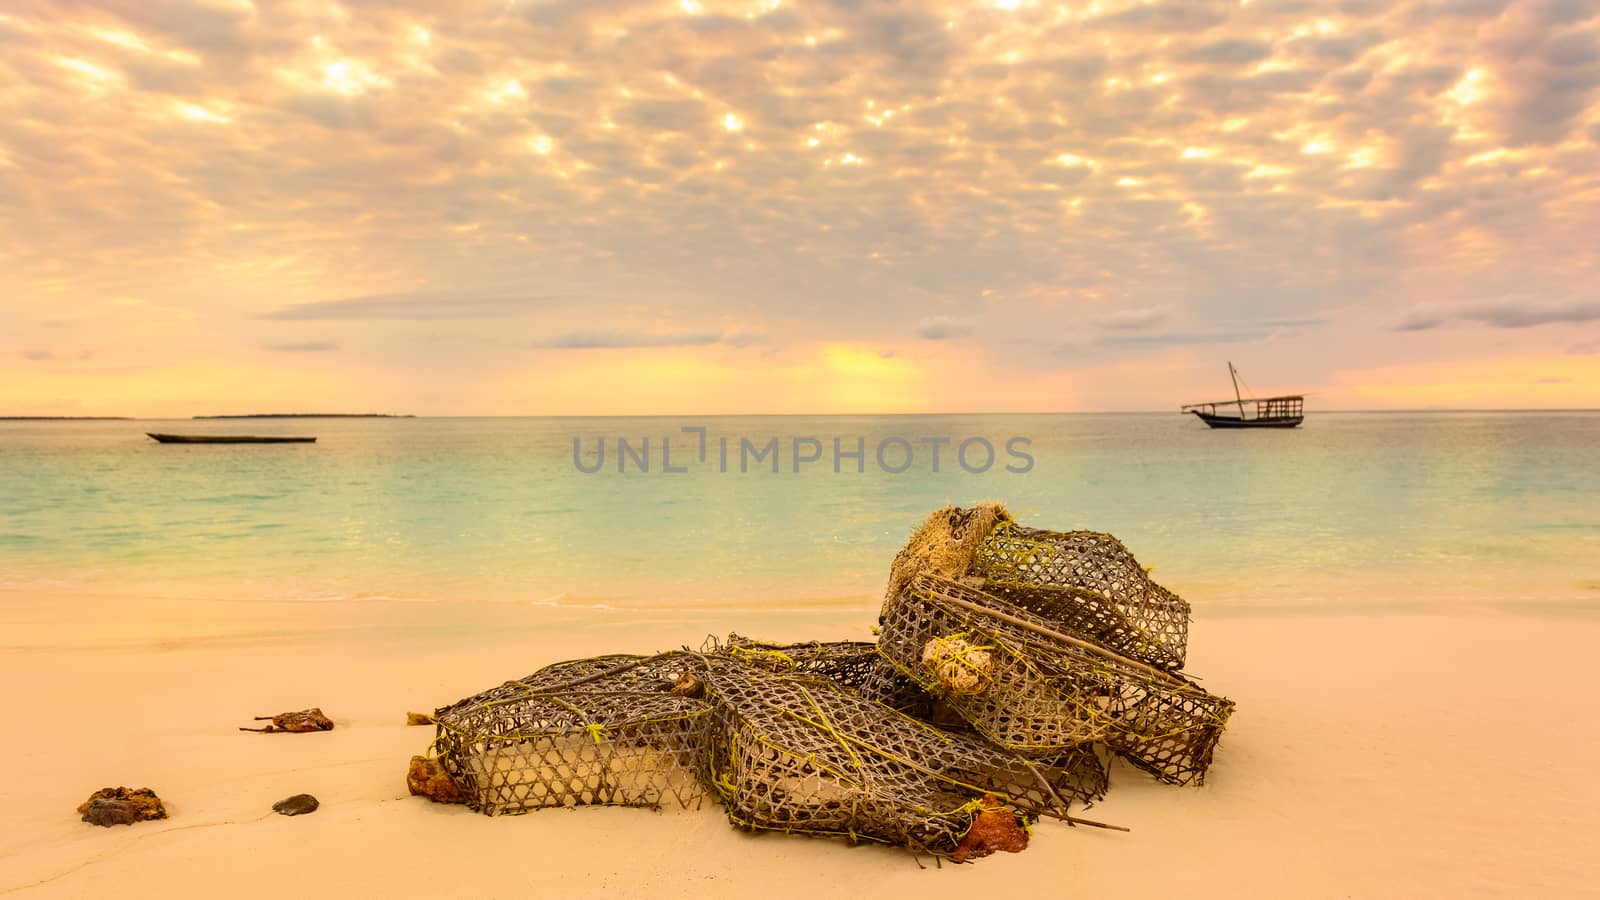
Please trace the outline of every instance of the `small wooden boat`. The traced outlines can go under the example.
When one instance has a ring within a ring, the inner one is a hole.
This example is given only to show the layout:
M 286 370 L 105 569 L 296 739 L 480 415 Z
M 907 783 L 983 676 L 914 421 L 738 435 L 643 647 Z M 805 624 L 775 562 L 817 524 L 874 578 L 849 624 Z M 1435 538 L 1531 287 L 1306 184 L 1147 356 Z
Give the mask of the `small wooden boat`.
M 316 437 L 237 435 L 184 435 L 157 433 L 146 433 L 149 437 L 161 443 L 196 444 L 284 443 L 311 443 L 317 441 Z
M 1237 400 L 1192 404 L 1183 406 L 1180 411 L 1194 414 L 1212 428 L 1295 428 L 1303 422 L 1303 395 L 1286 395 L 1264 398 L 1254 398 L 1250 401 L 1243 400 L 1239 387 L 1237 371 L 1230 361 L 1228 365 Z M 1237 406 L 1237 415 L 1232 414 L 1228 408 Z M 1247 411 L 1246 403 L 1253 404 L 1253 409 Z

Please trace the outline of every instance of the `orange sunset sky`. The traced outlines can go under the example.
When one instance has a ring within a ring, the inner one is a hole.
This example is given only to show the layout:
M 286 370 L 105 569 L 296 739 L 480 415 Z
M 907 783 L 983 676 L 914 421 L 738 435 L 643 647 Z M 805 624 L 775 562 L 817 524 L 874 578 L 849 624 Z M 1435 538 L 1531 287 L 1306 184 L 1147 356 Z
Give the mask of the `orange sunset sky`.
M 499 0 L 477 3 L 287 0 L 23 2 L 0 6 L 0 415 L 159 415 L 259 411 L 388 411 L 424 414 L 558 414 L 1155 410 L 1230 395 L 1225 360 L 1234 360 L 1256 392 L 1307 391 L 1310 408 L 1600 407 L 1600 6 L 1589 0 L 1259 0 L 1060 3 L 801 0 Z

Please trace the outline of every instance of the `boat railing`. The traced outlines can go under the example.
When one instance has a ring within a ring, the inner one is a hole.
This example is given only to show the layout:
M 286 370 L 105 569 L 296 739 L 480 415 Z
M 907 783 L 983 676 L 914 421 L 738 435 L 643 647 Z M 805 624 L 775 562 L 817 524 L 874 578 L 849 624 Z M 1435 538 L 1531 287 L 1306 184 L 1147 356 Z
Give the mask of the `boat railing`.
M 1200 412 L 1212 416 L 1227 416 L 1231 409 L 1238 410 L 1239 418 L 1285 418 L 1303 415 L 1303 396 L 1298 394 L 1264 398 L 1253 398 L 1247 401 L 1231 400 L 1191 404 L 1180 407 L 1182 412 Z M 1245 416 L 1245 408 L 1254 405 L 1254 416 Z

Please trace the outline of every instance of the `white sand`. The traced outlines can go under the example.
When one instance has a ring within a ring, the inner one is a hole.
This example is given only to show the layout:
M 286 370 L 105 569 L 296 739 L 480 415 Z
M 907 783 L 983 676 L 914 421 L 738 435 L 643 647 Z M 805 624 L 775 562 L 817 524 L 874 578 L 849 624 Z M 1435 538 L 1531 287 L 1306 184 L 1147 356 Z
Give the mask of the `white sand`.
M 1240 704 L 1205 788 L 1173 789 L 1119 766 L 1108 798 L 1087 815 L 1133 828 L 1130 835 L 1042 823 L 1028 852 L 926 871 L 901 850 L 733 831 L 714 804 L 687 813 L 598 808 L 493 818 L 407 796 L 406 761 L 427 746 L 433 730 L 403 726 L 406 710 L 427 710 L 560 659 L 601 652 L 662 650 L 733 630 L 774 639 L 866 637 L 872 611 L 793 614 L 568 611 L 522 605 L 209 603 L 53 596 L 0 593 L 0 684 L 5 685 L 0 895 L 34 897 L 227 895 L 231 898 L 339 895 L 409 897 L 650 896 L 1072 896 L 1089 898 L 1594 896 L 1600 888 L 1600 796 L 1593 765 L 1600 748 L 1599 679 L 1586 665 L 1600 641 L 1600 621 L 1492 615 L 1204 618 L 1194 626 L 1189 668 Z M 152 786 L 172 812 L 168 821 L 102 830 L 79 822 L 73 808 L 95 788 Z M 326 735 L 255 735 L 235 731 L 253 716 L 320 705 L 338 724 Z M 269 812 L 272 802 L 301 791 L 321 798 L 317 813 L 290 819 Z

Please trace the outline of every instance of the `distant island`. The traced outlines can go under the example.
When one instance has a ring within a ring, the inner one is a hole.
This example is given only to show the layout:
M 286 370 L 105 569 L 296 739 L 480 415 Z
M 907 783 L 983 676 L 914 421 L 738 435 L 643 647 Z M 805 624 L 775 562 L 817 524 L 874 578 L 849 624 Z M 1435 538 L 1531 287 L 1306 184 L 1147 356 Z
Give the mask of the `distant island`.
M 131 417 L 117 416 L 0 416 L 0 421 L 96 421 L 119 420 L 131 420 Z
M 198 415 L 191 417 L 196 420 L 219 419 L 301 419 L 324 418 L 415 418 L 413 414 L 347 413 L 258 413 L 254 414 Z

